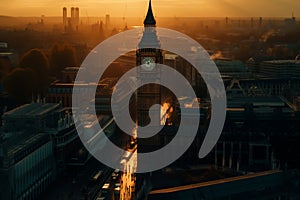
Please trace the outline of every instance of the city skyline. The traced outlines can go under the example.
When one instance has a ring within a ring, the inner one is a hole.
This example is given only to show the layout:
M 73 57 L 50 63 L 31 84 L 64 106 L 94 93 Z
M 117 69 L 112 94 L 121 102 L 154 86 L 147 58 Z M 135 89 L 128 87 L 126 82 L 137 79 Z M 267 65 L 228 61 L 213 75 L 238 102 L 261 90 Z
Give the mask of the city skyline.
M 275 0 L 272 4 L 255 0 L 248 2 L 241 0 L 190 0 L 186 3 L 176 0 L 62 0 L 35 0 L 26 2 L 18 0 L 1 0 L 6 7 L 4 12 L 34 15 L 30 17 L 2 17 L 4 9 L 0 9 L 0 199 L 13 200 L 21 199 L 32 200 L 40 199 L 47 200 L 59 199 L 86 200 L 149 200 L 230 199 L 257 200 L 300 199 L 300 145 L 300 25 L 297 11 L 289 8 L 300 4 L 291 1 Z M 275 16 L 287 12 L 282 17 Z M 274 17 L 267 17 L 268 12 Z
M 270 17 L 289 17 L 293 13 L 297 16 L 300 12 L 300 2 L 297 2 L 290 0 L 285 1 L 281 0 L 276 0 L 271 3 L 268 1 L 261 1 L 255 0 L 248 2 L 240 0 L 209 0 L 191 0 L 187 1 L 170 0 L 153 1 L 154 15 L 157 17 L 223 17 L 251 17 L 255 16 Z M 117 17 L 131 17 L 144 16 L 146 11 L 145 4 L 147 4 L 147 0 L 87 0 L 89 1 L 77 0 L 73 1 L 69 0 L 60 1 L 48 0 L 38 0 L 26 1 L 16 0 L 12 1 L 4 0 L 1 2 L 6 6 L 0 8 L 0 15 L 9 16 L 24 17 L 45 15 L 46 16 L 60 16 L 62 12 L 61 7 L 81 7 L 81 17 L 92 16 L 101 16 L 107 14 Z

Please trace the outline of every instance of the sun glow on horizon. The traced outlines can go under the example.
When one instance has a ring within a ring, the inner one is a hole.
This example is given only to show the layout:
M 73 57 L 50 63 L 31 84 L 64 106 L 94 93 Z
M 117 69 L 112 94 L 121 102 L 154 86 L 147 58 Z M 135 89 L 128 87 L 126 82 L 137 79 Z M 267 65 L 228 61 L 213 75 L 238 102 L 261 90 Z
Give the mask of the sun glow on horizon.
M 300 14 L 300 2 L 291 0 L 282 1 L 280 0 L 273 0 L 270 4 L 270 0 L 254 0 L 250 1 L 238 0 L 189 0 L 185 1 L 179 0 L 153 0 L 152 3 L 155 16 L 160 17 L 222 17 L 226 16 L 235 17 L 248 17 L 252 16 L 275 17 L 279 17 L 290 16 L 293 10 L 295 15 Z M 62 12 L 62 7 L 79 7 L 81 17 L 92 16 L 103 16 L 106 14 L 117 17 L 143 17 L 146 12 L 148 4 L 148 0 L 64 0 L 60 1 L 54 0 L 28 0 L 24 1 L 18 0 L 1 0 L 2 5 L 6 5 L 0 8 L 0 15 L 15 16 L 38 16 L 42 15 L 49 16 L 61 16 Z

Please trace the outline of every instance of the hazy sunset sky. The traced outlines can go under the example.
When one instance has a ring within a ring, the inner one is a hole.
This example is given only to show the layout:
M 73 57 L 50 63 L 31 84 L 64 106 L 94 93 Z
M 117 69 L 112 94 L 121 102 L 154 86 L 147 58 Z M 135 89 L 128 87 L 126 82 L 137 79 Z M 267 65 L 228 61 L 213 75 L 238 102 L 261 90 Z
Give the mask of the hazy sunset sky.
M 300 15 L 300 0 L 226 0 L 152 0 L 153 7 L 155 16 L 160 17 L 180 17 L 184 16 L 189 17 L 222 17 L 226 16 L 233 17 L 248 17 L 252 16 L 273 17 L 284 17 L 291 16 L 292 11 L 294 11 L 296 17 Z M 60 16 L 62 12 L 62 7 L 66 6 L 68 9 L 73 6 L 76 7 L 80 7 L 80 15 L 84 17 L 87 16 L 104 16 L 105 14 L 109 14 L 114 17 L 129 17 L 144 16 L 148 5 L 148 0 L 0 0 L 0 15 L 19 16 L 38 16 L 42 15 L 49 16 Z

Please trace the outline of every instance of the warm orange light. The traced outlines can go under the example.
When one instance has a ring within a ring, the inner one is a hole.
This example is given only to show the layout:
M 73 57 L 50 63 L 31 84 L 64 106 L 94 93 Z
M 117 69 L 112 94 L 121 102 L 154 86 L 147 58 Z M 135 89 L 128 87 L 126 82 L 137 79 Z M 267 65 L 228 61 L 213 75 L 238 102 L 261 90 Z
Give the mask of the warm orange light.
M 290 16 L 293 8 L 295 13 L 300 13 L 300 1 L 287 1 L 283 4 L 279 1 L 254 0 L 250 1 L 238 0 L 189 0 L 185 1 L 179 0 L 153 0 L 152 2 L 155 16 L 158 17 L 222 17 L 226 16 L 233 17 L 267 16 L 274 17 L 279 17 Z M 72 1 L 68 0 L 57 1 L 53 0 L 29 0 L 25 1 L 21 0 L 2 0 L 1 4 L 6 6 L 0 6 L 0 15 L 19 16 L 39 16 L 43 15 L 48 16 L 60 16 L 62 13 L 62 7 L 80 7 L 82 17 L 90 16 L 103 16 L 106 14 L 116 17 L 144 17 L 147 9 L 148 0 L 83 0 Z
M 170 118 L 173 111 L 173 109 L 170 103 L 164 102 L 161 110 L 161 125 L 165 125 L 166 120 Z

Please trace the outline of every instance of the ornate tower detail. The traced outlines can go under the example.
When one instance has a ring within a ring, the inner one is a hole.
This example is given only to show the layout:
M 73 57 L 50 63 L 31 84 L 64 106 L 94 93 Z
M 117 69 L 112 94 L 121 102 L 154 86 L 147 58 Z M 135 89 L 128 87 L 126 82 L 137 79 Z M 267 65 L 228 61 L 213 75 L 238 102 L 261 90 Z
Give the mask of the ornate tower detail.
M 161 88 L 160 83 L 161 73 L 160 69 L 156 67 L 155 63 L 163 64 L 163 59 L 162 52 L 160 48 L 160 43 L 157 36 L 156 31 L 156 21 L 153 15 L 152 9 L 151 0 L 150 0 L 148 10 L 146 17 L 144 21 L 144 31 L 136 53 L 136 62 L 137 66 L 142 66 L 137 68 L 138 81 L 145 82 L 145 80 L 151 80 L 158 84 L 148 84 L 138 89 L 137 94 L 137 110 L 138 126 L 145 126 L 150 123 L 149 110 L 153 105 L 157 104 L 161 104 Z M 158 126 L 160 125 L 160 110 L 155 110 L 155 116 L 151 122 Z

